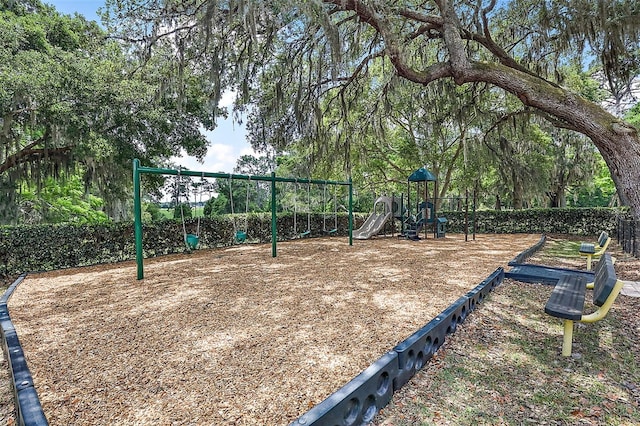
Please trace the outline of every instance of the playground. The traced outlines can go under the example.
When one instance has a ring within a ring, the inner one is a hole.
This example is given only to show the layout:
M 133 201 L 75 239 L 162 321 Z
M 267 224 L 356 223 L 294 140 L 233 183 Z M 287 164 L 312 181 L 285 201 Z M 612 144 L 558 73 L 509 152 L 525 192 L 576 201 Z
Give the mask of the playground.
M 280 244 L 278 258 L 272 257 L 268 245 L 243 245 L 145 260 L 146 279 L 136 281 L 136 263 L 130 262 L 28 275 L 8 303 L 45 413 L 51 424 L 253 424 L 286 425 L 331 394 L 501 266 L 538 241 L 539 235 L 478 235 L 475 241 L 464 242 L 464 235 L 449 234 L 444 238 L 409 242 L 390 237 L 356 242 L 351 247 L 344 238 L 299 240 Z

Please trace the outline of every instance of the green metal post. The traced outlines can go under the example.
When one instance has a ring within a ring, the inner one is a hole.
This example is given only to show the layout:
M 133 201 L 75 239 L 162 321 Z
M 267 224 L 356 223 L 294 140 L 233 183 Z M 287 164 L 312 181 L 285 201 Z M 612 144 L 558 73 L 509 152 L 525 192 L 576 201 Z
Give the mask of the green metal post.
M 272 248 L 272 257 L 276 258 L 277 254 L 277 217 L 276 194 L 276 183 L 275 172 L 271 172 L 271 214 Z
M 353 190 L 352 179 L 350 176 L 348 181 L 349 191 L 349 245 L 352 246 L 353 244 Z
M 137 279 L 141 281 L 144 277 L 143 266 L 142 230 L 141 209 L 141 190 L 140 185 L 139 160 L 134 158 L 133 163 L 133 177 L 134 199 L 134 223 L 135 245 L 136 251 L 137 273 Z

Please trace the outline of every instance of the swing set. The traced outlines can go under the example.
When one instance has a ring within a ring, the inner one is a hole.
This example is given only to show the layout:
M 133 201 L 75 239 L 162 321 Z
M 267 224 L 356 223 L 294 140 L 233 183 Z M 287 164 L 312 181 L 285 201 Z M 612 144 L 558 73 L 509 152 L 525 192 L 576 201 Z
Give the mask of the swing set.
M 311 202 L 310 189 L 311 185 L 310 182 L 307 186 L 307 229 L 299 234 L 297 228 L 297 217 L 298 213 L 297 200 L 298 184 L 297 179 L 294 184 L 294 190 L 293 194 L 294 204 L 294 234 L 295 238 L 302 238 L 311 235 Z
M 253 176 L 237 174 L 203 172 L 162 168 L 156 168 L 141 166 L 139 159 L 133 159 L 134 227 L 137 269 L 137 280 L 144 279 L 143 258 L 143 234 L 141 188 L 140 176 L 144 174 L 159 175 L 187 176 L 194 177 L 244 180 L 248 182 L 247 191 L 247 201 L 244 212 L 248 213 L 248 189 L 251 181 L 264 181 L 270 183 L 271 193 L 271 227 L 272 257 L 277 257 L 277 219 L 276 182 L 300 184 L 308 184 L 307 199 L 308 203 L 307 220 L 307 230 L 302 233 L 311 234 L 310 223 L 311 210 L 310 205 L 310 184 L 325 185 L 325 191 L 327 185 L 348 186 L 348 207 L 349 216 L 348 223 L 349 245 L 353 245 L 352 233 L 353 229 L 353 188 L 351 178 L 347 181 L 335 181 L 277 177 L 274 171 L 268 176 Z M 199 245 L 200 233 L 200 216 L 198 220 L 196 234 L 187 234 L 184 219 L 184 212 L 182 212 L 183 220 L 183 232 L 187 248 L 195 248 Z M 247 239 L 247 215 L 246 215 L 243 229 L 233 220 L 236 241 L 243 242 Z M 334 210 L 335 222 L 337 230 L 337 201 L 334 195 Z M 326 231 L 326 219 L 324 220 L 325 232 L 332 233 L 333 230 Z M 233 195 L 230 191 L 230 200 Z M 232 210 L 234 208 L 231 201 Z
M 326 183 L 323 187 L 323 204 L 325 208 L 323 211 L 323 230 L 326 234 L 333 235 L 337 233 L 338 224 L 337 223 L 337 186 L 334 186 L 333 200 L 333 204 L 334 208 L 333 213 L 334 225 L 332 229 L 327 229 L 327 214 L 326 210 L 327 200 L 327 187 Z

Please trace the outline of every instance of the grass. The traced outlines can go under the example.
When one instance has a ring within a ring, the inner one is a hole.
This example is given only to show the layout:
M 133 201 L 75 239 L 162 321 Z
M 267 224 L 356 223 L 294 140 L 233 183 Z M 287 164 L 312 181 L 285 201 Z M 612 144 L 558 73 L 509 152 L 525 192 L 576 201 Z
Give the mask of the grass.
M 392 401 L 376 418 L 374 425 L 394 426 L 423 425 L 635 425 L 640 424 L 640 368 L 636 359 L 640 351 L 640 300 L 620 295 L 606 319 L 592 324 L 578 324 L 574 333 L 574 352 L 572 357 L 561 357 L 562 321 L 545 314 L 543 308 L 551 291 L 551 286 L 523 283 L 506 280 L 445 342 L 432 361 L 395 395 Z M 577 254 L 579 241 L 553 240 L 546 244 L 539 258 L 549 261 L 555 259 L 581 261 Z M 636 258 L 626 262 L 640 263 Z
M 566 259 L 580 258 L 577 254 L 579 251 L 581 243 L 579 241 L 563 240 L 554 240 L 547 244 L 547 246 L 543 251 L 543 255 L 552 258 L 568 258 Z
M 159 210 L 165 219 L 173 219 L 174 217 L 174 210 L 173 208 L 167 209 L 169 208 L 160 208 Z M 203 215 L 204 207 L 193 207 L 192 210 L 192 216 L 195 220 L 198 216 L 202 217 Z

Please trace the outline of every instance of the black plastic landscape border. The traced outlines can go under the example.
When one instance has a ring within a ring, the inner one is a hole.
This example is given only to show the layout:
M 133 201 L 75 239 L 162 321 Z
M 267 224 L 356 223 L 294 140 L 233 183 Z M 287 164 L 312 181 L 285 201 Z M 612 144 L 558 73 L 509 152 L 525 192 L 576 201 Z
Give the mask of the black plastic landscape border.
M 10 317 L 7 305 L 8 301 L 19 284 L 23 281 L 27 274 L 23 272 L 9 287 L 0 299 L 0 321 L 2 338 L 11 376 L 18 424 L 22 426 L 47 426 L 48 422 L 44 414 L 39 398 L 35 389 L 32 376 L 26 362 L 25 356 L 16 331 Z
M 512 260 L 507 264 L 510 266 L 518 265 L 519 264 L 523 264 L 530 257 L 540 250 L 544 245 L 546 241 L 546 236 L 542 235 L 539 241 L 531 247 L 525 250 L 519 254 Z
M 587 282 L 594 282 L 595 273 L 591 271 L 553 267 L 544 265 L 530 264 L 513 264 L 508 272 L 505 273 L 505 278 L 507 278 L 526 283 L 550 285 L 555 286 L 561 277 L 567 274 L 584 276 Z
M 527 260 L 544 246 L 546 239 L 545 235 L 542 235 L 539 241 L 531 247 L 518 254 L 515 258 L 508 263 L 510 270 L 505 273 L 505 278 L 527 283 L 535 283 L 549 285 L 555 285 L 562 276 L 566 274 L 581 275 L 585 277 L 588 282 L 592 282 L 594 278 L 594 271 L 588 271 L 573 269 L 554 267 L 550 266 L 526 263 Z

